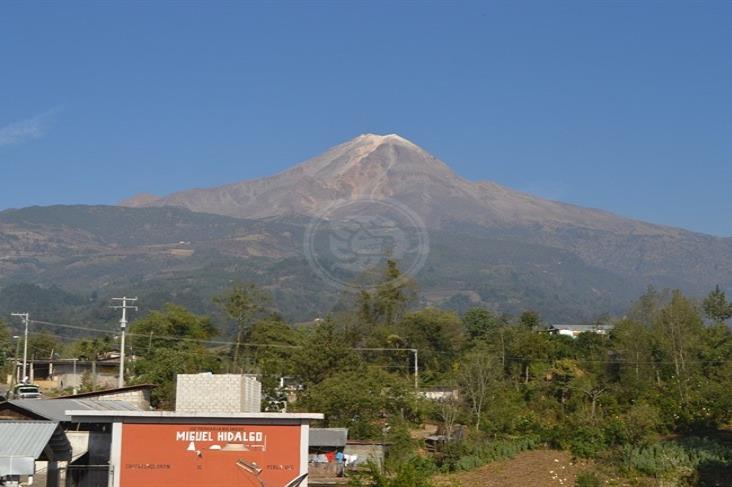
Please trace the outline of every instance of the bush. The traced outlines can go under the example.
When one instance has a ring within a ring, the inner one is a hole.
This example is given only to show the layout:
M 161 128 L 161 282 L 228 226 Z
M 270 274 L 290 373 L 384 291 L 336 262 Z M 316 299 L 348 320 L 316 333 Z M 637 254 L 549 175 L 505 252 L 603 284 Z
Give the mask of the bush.
M 428 469 L 423 471 L 421 463 L 409 461 L 399 466 L 393 470 L 382 473 L 377 465 L 373 464 L 369 464 L 369 473 L 364 477 L 359 478 L 355 477 L 350 480 L 349 485 L 353 487 L 431 487 L 434 485 L 430 479 L 432 472 Z
M 591 472 L 580 472 L 577 476 L 575 482 L 575 487 L 601 487 L 601 482 L 599 478 L 595 473 Z
M 720 466 L 727 467 L 732 466 L 732 451 L 718 442 L 704 438 L 689 438 L 681 441 L 666 441 L 643 447 L 636 447 L 626 446 L 623 450 L 623 466 L 626 470 L 638 472 L 661 479 L 678 480 L 692 476 L 698 467 Z
M 512 439 L 486 440 L 470 442 L 465 441 L 448 444 L 443 453 L 441 465 L 443 471 L 460 471 L 471 470 L 491 462 L 512 457 L 523 451 L 535 448 L 539 443 L 539 438 L 534 435 L 520 438 Z
M 572 434 L 569 442 L 570 450 L 575 457 L 584 458 L 595 458 L 608 447 L 603 430 L 597 427 L 589 426 L 580 426 Z

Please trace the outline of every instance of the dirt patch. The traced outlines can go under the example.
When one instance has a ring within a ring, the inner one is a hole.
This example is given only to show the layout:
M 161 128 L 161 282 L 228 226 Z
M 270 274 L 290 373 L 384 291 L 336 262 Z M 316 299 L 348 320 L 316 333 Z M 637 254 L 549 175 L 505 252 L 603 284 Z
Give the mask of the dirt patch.
M 574 461 L 569 453 L 560 451 L 548 450 L 535 450 L 521 453 L 512 459 L 493 463 L 472 471 L 439 476 L 435 479 L 440 486 L 447 486 L 453 484 L 468 487 L 518 487 L 541 486 L 574 486 L 576 475 L 583 471 L 591 469 L 592 465 L 590 461 Z

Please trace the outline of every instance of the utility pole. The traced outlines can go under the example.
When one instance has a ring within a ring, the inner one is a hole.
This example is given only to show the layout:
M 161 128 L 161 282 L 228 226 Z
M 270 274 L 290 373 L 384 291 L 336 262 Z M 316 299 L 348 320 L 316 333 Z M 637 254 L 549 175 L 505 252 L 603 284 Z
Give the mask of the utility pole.
M 73 374 L 74 380 L 72 389 L 72 393 L 76 396 L 78 389 L 77 368 L 77 362 L 78 358 L 73 358 Z
M 29 317 L 29 313 L 11 313 L 11 316 L 14 316 L 22 318 L 25 326 L 24 339 L 23 363 L 22 370 L 22 381 L 24 382 L 26 377 L 27 367 L 27 355 L 28 335 Z
M 16 345 L 13 364 L 13 374 L 11 382 L 11 386 L 17 385 L 18 381 L 18 364 L 19 360 L 18 360 L 20 340 L 21 336 L 13 336 L 12 338 L 16 341 Z M 12 391 L 12 386 L 11 389 Z
M 419 385 L 419 377 L 418 356 L 418 350 L 416 349 L 410 349 L 414 354 L 414 381 L 415 391 L 418 391 Z
M 112 298 L 113 301 L 121 301 L 121 305 L 110 306 L 113 309 L 122 309 L 122 316 L 120 320 L 121 333 L 120 354 L 120 363 L 118 383 L 118 387 L 120 388 L 124 387 L 124 376 L 125 354 L 125 335 L 127 323 L 126 311 L 129 309 L 139 310 L 137 306 L 128 306 L 127 301 L 136 302 L 138 298 L 133 298 L 124 297 L 120 298 Z

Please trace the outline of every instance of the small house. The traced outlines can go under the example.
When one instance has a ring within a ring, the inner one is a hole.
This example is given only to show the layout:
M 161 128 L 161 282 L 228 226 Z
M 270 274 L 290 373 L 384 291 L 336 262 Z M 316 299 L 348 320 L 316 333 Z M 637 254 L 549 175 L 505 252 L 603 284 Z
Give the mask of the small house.
M 581 334 L 586 332 L 604 335 L 608 334 L 612 329 L 613 327 L 609 325 L 585 324 L 576 325 L 566 324 L 553 324 L 548 327 L 547 331 L 552 334 L 568 336 L 572 338 L 575 338 Z

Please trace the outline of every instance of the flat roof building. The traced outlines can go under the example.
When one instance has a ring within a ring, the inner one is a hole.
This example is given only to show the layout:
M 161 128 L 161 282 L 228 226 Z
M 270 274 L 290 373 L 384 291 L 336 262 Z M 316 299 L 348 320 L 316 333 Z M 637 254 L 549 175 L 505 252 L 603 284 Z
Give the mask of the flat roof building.
M 143 486 L 170 487 L 184 485 L 216 485 L 220 487 L 254 487 L 307 486 L 309 433 L 309 421 L 323 419 L 323 415 L 316 413 L 211 413 L 152 411 L 104 411 L 77 410 L 66 412 L 74 422 L 111 423 L 110 487 L 136 487 Z

